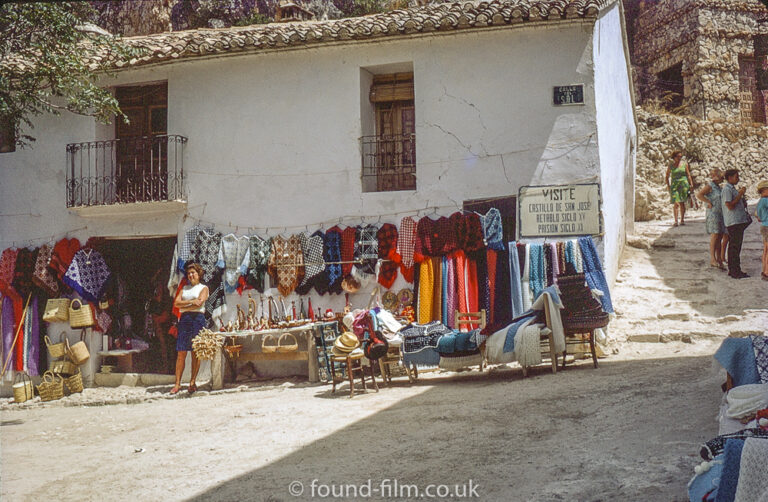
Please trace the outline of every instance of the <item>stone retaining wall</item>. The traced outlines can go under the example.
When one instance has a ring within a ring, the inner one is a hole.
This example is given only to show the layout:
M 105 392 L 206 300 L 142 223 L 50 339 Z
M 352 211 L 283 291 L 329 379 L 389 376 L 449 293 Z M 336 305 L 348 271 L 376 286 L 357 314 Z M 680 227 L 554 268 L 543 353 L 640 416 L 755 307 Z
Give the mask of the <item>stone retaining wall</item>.
M 758 198 L 755 187 L 759 180 L 768 179 L 768 126 L 759 127 L 724 121 L 704 121 L 691 116 L 684 117 L 666 114 L 655 114 L 638 107 L 637 114 L 639 128 L 638 133 L 639 142 L 637 157 L 635 215 L 636 222 L 672 217 L 672 210 L 664 178 L 670 153 L 677 149 L 682 150 L 690 165 L 695 184 L 699 188 L 709 180 L 708 174 L 709 168 L 716 167 L 723 169 L 736 168 L 740 170 L 741 180 L 740 186 L 747 186 L 746 196 L 751 204 Z

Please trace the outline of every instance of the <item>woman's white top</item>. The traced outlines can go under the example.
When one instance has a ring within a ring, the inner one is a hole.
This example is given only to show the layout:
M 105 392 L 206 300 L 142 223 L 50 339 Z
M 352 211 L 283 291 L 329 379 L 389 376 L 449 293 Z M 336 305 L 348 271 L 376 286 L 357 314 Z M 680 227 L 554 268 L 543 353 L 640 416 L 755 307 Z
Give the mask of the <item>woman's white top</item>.
M 202 291 L 206 286 L 203 283 L 199 283 L 195 286 L 186 285 L 182 288 L 181 299 L 184 301 L 189 301 L 193 300 L 198 299 Z M 204 313 L 205 311 L 204 304 L 199 307 L 191 310 L 184 310 L 187 312 L 197 312 Z

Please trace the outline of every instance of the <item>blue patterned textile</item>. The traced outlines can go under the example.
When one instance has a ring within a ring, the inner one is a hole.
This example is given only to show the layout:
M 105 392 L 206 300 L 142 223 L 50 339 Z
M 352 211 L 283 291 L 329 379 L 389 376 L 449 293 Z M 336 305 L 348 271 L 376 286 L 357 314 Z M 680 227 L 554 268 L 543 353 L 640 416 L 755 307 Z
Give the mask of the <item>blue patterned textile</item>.
M 602 265 L 593 240 L 590 236 L 578 238 L 578 242 L 582 255 L 584 267 L 584 273 L 588 284 L 591 289 L 597 289 L 603 292 L 603 296 L 600 299 L 604 312 L 609 313 L 614 312 L 607 282 L 604 274 Z
M 517 252 L 517 243 L 514 241 L 510 241 L 509 246 L 510 252 L 508 253 L 509 259 L 510 284 L 511 300 L 511 305 L 513 317 L 517 317 L 523 314 L 522 295 L 521 273 L 520 269 L 519 256 Z

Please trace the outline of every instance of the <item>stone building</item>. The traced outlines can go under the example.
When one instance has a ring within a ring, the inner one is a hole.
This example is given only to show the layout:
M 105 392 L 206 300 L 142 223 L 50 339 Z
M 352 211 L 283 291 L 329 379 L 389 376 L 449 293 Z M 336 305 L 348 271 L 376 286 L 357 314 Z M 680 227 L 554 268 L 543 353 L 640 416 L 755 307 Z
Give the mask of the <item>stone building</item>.
M 635 14 L 633 25 L 633 63 L 636 67 L 635 83 L 642 101 L 658 98 L 669 109 L 675 109 L 702 119 L 740 120 L 744 122 L 766 123 L 768 104 L 768 9 L 758 0 L 660 0 L 655 2 L 639 0 L 627 10 Z

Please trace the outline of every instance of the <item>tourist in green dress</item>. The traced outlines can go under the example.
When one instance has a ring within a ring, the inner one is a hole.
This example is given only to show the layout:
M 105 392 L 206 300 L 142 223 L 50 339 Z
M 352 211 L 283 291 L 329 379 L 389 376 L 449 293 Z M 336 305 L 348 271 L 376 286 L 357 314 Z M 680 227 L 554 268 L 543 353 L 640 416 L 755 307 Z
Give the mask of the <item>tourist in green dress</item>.
M 673 204 L 674 217 L 675 221 L 674 226 L 678 226 L 678 218 L 680 225 L 685 225 L 685 204 L 690 194 L 691 188 L 693 184 L 689 168 L 687 162 L 682 159 L 682 152 L 677 150 L 672 153 L 671 157 L 672 163 L 668 166 L 665 177 L 666 184 L 670 192 L 671 203 Z

